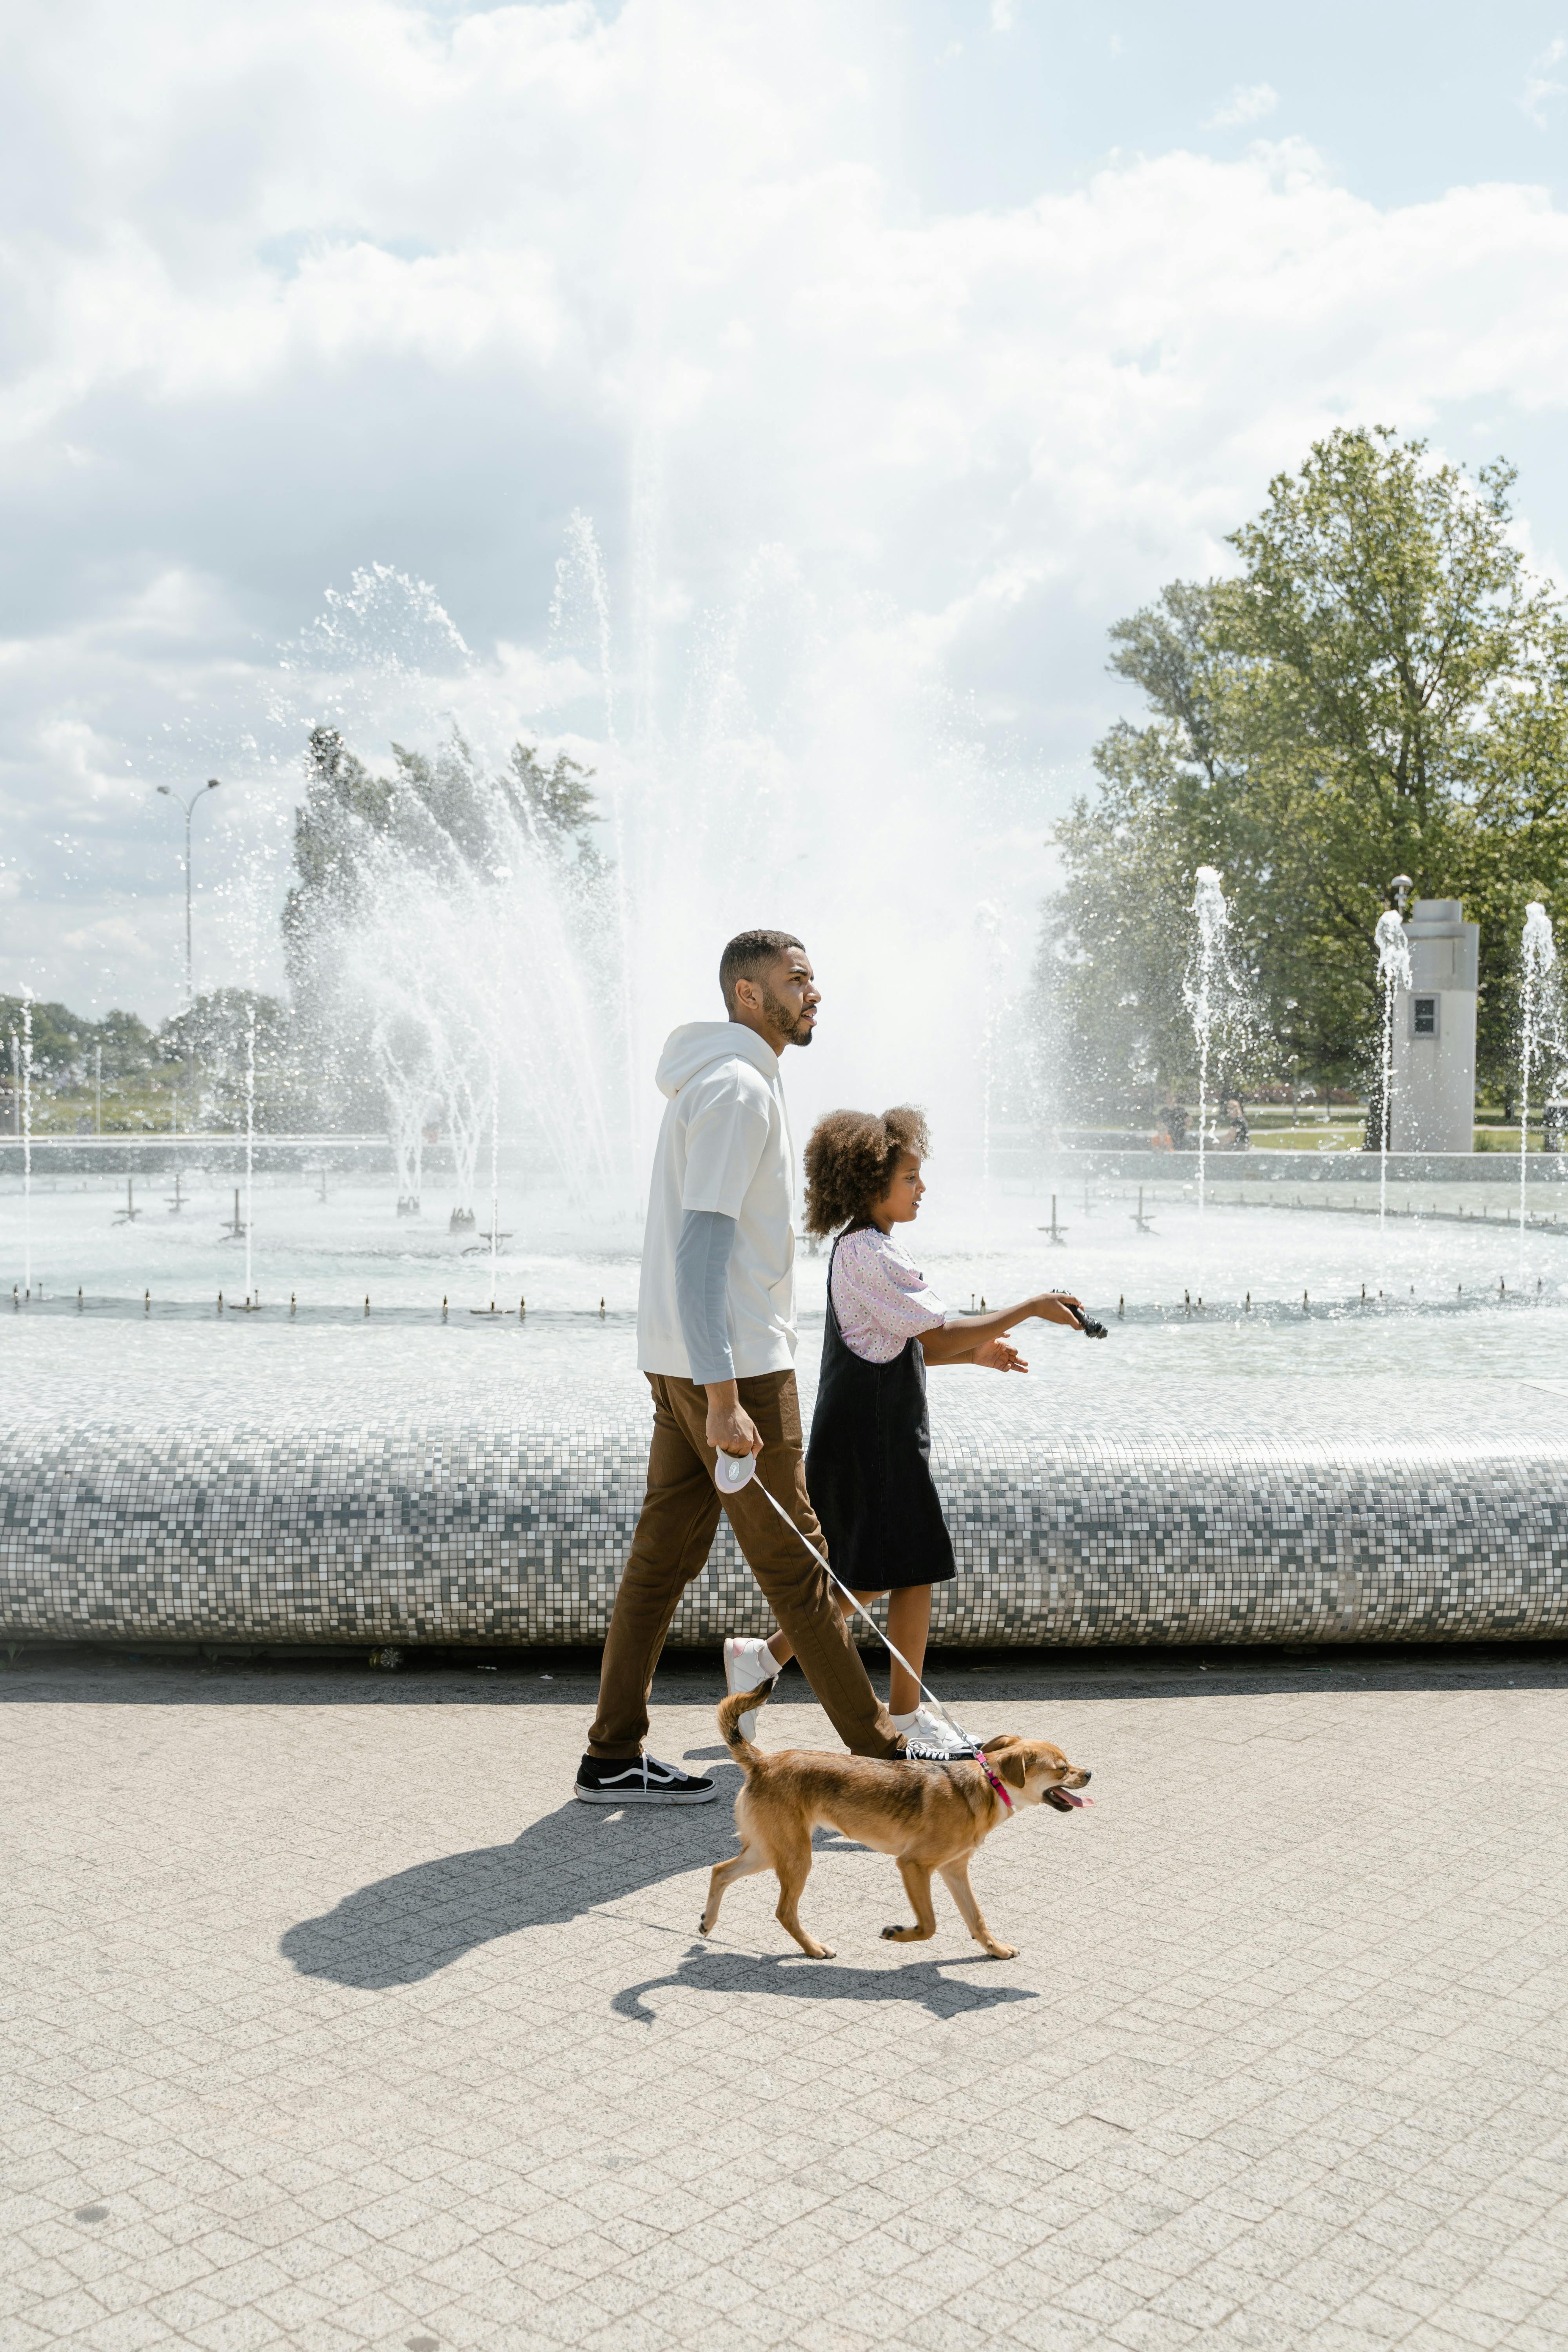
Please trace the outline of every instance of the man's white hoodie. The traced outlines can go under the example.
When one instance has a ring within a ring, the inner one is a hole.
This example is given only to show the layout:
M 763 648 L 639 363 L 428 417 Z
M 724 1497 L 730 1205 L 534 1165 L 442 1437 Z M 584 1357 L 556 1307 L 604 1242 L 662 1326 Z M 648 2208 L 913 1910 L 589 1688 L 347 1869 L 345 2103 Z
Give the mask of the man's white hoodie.
M 711 1211 L 735 1220 L 736 1231 L 727 1275 L 727 1324 L 737 1379 L 792 1369 L 795 1344 L 794 1275 L 794 1153 L 778 1058 L 760 1036 L 741 1023 L 688 1024 L 670 1034 L 659 1063 L 656 1079 L 668 1102 L 654 1158 L 641 1271 L 638 1316 L 638 1363 L 645 1371 L 691 1378 L 677 1303 L 676 1253 L 685 1211 Z

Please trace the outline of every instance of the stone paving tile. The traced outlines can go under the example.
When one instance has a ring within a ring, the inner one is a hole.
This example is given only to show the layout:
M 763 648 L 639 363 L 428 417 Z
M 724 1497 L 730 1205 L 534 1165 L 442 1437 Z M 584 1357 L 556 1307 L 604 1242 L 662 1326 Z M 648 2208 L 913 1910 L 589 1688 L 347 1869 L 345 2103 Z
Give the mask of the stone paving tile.
M 708 1868 L 730 1845 L 728 1810 L 603 1817 L 567 1797 L 591 1690 L 576 1671 L 359 1682 L 335 1674 L 27 1664 L 0 1680 L 0 1765 L 10 1832 L 0 1971 L 0 2336 L 7 2352 L 199 2347 L 203 2352 L 532 2351 L 974 2352 L 974 2347 L 1323 2352 L 1568 2346 L 1568 1669 L 1509 1663 L 1141 1669 L 1099 1679 L 1054 1661 L 967 1672 L 962 1697 L 986 1726 L 1050 1733 L 1095 1769 L 1093 1813 L 1009 1823 L 975 1865 L 986 1913 L 1024 1948 L 1013 1964 L 984 1960 L 948 1908 L 929 1948 L 880 1943 L 902 1897 L 884 1859 L 825 1840 L 803 1907 L 838 1957 L 809 1964 L 777 1929 L 765 1881 L 737 1887 L 711 1945 L 693 1933 Z M 657 1714 L 659 1752 L 712 1760 L 711 1679 L 678 1663 Z M 763 1719 L 773 1744 L 832 1744 L 798 1684 Z

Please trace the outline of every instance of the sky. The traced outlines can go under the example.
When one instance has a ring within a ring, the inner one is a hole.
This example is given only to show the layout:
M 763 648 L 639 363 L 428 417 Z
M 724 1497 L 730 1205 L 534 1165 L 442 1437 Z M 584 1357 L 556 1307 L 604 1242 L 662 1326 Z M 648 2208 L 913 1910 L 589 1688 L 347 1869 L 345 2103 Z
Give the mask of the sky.
M 1050 871 L 1049 821 L 1086 782 L 1094 739 L 1131 705 L 1104 668 L 1106 629 L 1173 578 L 1210 576 L 1273 476 L 1338 424 L 1387 424 L 1463 462 L 1514 461 L 1521 543 L 1548 574 L 1568 575 L 1568 5 L 1063 6 L 1055 0 L 653 0 L 527 6 L 209 0 L 11 0 L 0 48 L 0 990 L 164 1015 L 183 990 L 182 818 L 168 797 L 221 777 L 195 817 L 196 985 L 279 982 L 276 922 L 306 729 L 334 714 L 379 759 L 392 734 L 463 724 L 575 750 L 679 837 L 689 776 L 738 835 L 763 773 L 803 869 L 866 849 L 915 939 L 921 914 L 957 896 L 1018 983 Z M 666 896 L 679 884 L 669 858 L 639 870 Z

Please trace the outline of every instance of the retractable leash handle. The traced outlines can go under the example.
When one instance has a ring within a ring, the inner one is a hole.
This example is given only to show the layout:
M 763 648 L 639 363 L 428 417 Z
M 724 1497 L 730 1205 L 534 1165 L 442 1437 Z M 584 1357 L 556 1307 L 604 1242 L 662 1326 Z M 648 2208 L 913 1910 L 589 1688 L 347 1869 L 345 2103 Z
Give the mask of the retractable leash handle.
M 891 1655 L 915 1681 L 923 1697 L 930 1700 L 953 1732 L 963 1741 L 1011 1811 L 1011 1800 L 991 1769 L 976 1741 L 956 1722 L 943 1703 L 927 1685 L 853 1593 L 833 1571 L 826 1557 L 807 1538 L 767 1487 L 759 1482 L 759 1489 L 774 1511 L 822 1568 L 831 1582 L 867 1623 Z M 721 1496 L 738 1493 L 756 1477 L 756 1455 L 738 1456 L 718 1452 L 713 1475 Z

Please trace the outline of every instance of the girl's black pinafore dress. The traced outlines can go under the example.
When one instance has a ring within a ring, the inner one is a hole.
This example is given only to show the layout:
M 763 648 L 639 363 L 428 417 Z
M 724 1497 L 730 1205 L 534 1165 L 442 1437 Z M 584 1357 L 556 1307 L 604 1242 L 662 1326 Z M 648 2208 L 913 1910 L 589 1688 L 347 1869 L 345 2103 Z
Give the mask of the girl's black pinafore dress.
M 833 1300 L 831 1258 L 821 1371 L 805 1463 L 806 1488 L 823 1528 L 834 1573 L 855 1591 L 867 1591 L 931 1584 L 955 1577 L 954 1553 L 930 1469 L 930 1439 L 924 1355 L 918 1337 L 911 1337 L 893 1360 L 875 1364 L 857 1355 L 843 1339 Z

